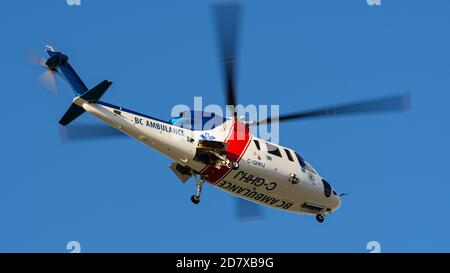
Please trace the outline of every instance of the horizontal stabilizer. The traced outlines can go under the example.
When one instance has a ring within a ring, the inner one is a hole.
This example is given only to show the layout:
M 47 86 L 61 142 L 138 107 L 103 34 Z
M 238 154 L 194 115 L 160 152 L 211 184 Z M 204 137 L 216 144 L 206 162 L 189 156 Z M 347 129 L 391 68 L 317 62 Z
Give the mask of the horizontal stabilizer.
M 111 86 L 112 82 L 107 80 L 105 80 L 90 90 L 86 92 L 82 95 L 79 97 L 91 103 L 96 103 L 103 95 L 110 86 Z M 59 122 L 61 125 L 66 126 L 85 112 L 84 108 L 81 107 L 73 103 L 71 105 Z
M 80 97 L 85 100 L 89 102 L 94 103 L 98 101 L 103 95 L 110 86 L 111 86 L 112 82 L 108 80 L 105 80 L 93 88 L 82 95 Z
M 72 103 L 68 110 L 66 112 L 63 116 L 59 122 L 61 125 L 65 126 L 67 125 L 78 117 L 86 111 L 81 107 L 77 105 Z

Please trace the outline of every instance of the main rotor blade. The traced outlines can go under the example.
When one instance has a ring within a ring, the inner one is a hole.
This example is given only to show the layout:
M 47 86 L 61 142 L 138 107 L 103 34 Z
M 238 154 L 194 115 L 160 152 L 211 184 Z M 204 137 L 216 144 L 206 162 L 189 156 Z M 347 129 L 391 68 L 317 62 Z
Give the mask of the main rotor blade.
M 304 119 L 320 117 L 328 117 L 344 115 L 376 113 L 381 112 L 389 112 L 406 111 L 410 109 L 411 105 L 411 96 L 409 92 L 405 94 L 392 96 L 349 103 L 336 105 L 332 105 L 315 109 L 289 114 L 282 115 L 278 117 L 278 121 L 286 121 L 300 119 Z M 259 125 L 269 123 L 275 118 L 269 118 L 260 121 L 256 124 Z
M 233 1 L 231 2 L 219 3 L 214 5 L 213 8 L 217 29 L 220 54 L 222 65 L 226 95 L 227 105 L 235 106 L 237 104 L 236 97 L 236 76 L 235 78 L 236 48 L 237 38 L 239 27 L 239 22 L 241 10 L 240 5 L 238 1 Z
M 264 217 L 263 210 L 262 206 L 246 200 L 239 198 L 235 197 L 236 207 L 236 214 L 239 220 L 246 221 L 263 219 Z
M 73 124 L 75 125 L 61 126 L 59 128 L 59 133 L 61 142 L 64 143 L 76 141 L 100 139 L 122 137 L 126 137 L 127 135 L 118 130 L 113 127 L 107 125 L 99 124 Z

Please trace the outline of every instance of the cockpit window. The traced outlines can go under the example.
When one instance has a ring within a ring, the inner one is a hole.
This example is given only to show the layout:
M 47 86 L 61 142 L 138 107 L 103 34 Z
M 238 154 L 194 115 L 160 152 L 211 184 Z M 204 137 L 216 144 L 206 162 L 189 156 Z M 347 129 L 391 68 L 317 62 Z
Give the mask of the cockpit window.
M 324 179 L 322 179 L 322 180 L 324 187 L 324 193 L 326 197 L 330 197 L 331 196 L 332 188 L 331 190 L 331 185 Z
M 295 154 L 299 162 L 302 169 L 306 167 L 306 163 L 304 159 L 296 152 L 295 153 Z

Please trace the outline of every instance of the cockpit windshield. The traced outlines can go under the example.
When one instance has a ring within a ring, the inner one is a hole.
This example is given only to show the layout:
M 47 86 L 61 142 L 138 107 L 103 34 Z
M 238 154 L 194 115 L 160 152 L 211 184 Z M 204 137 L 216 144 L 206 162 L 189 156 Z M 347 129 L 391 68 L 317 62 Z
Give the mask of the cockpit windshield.
M 306 169 L 311 172 L 315 174 L 317 174 L 316 170 L 306 161 L 296 152 L 295 153 L 295 154 L 300 164 L 302 170 L 304 171 Z
M 221 116 L 217 115 L 214 113 L 199 111 L 185 111 L 180 113 L 178 117 L 174 117 L 170 119 L 169 123 L 173 125 L 191 130 L 210 130 L 215 128 L 223 124 L 227 120 Z

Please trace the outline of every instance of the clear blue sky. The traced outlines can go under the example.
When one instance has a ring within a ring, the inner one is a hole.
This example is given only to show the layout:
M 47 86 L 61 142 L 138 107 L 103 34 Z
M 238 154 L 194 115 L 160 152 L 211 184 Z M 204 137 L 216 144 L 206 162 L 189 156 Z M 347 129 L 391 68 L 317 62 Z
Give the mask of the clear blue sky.
M 83 0 L 80 7 L 69 7 L 64 0 L 30 1 L 2 1 L 0 11 L 2 108 L 0 202 L 0 251 L 29 251 L 64 252 L 68 241 L 79 240 L 83 251 L 202 252 L 238 251 L 243 252 L 366 252 L 367 241 L 378 240 L 384 252 L 450 251 L 449 180 L 450 50 L 450 1 L 384 0 L 379 7 L 368 6 L 365 0 L 340 1 L 294 0 L 243 0 L 244 11 L 239 70 L 239 101 L 244 104 L 279 104 L 282 113 L 333 103 L 412 91 L 413 100 L 412 111 L 408 113 L 292 122 L 281 125 L 281 144 L 297 150 L 340 191 L 350 193 L 339 210 L 320 225 L 311 217 L 265 209 L 266 219 L 244 223 L 235 219 L 233 198 L 209 185 L 205 186 L 201 205 L 193 206 L 189 199 L 195 190 L 192 181 L 184 185 L 168 170 L 169 160 L 133 140 L 108 140 L 62 145 L 58 139 L 57 122 L 72 100 L 72 92 L 61 83 L 58 96 L 52 96 L 34 81 L 39 72 L 24 61 L 27 47 L 42 48 L 48 41 L 66 52 L 86 84 L 91 87 L 105 79 L 115 82 L 103 100 L 165 119 L 169 117 L 172 106 L 179 103 L 192 105 L 194 96 L 203 96 L 205 103 L 224 103 L 215 39 L 209 7 L 211 0 L 94 1 Z M 87 114 L 81 121 L 93 121 Z

